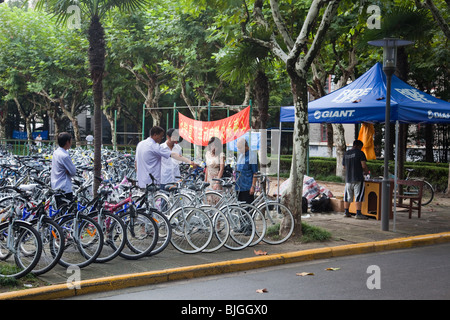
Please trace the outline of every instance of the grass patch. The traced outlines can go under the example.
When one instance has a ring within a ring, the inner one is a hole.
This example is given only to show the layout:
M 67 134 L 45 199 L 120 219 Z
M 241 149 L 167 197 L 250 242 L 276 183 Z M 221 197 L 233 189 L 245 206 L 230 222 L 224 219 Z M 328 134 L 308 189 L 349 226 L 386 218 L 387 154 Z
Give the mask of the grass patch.
M 302 222 L 302 235 L 301 239 L 300 239 L 302 243 L 318 242 L 322 242 L 331 240 L 332 234 L 328 231 L 322 228 L 310 225 L 306 223 Z
M 319 174 L 314 177 L 316 181 L 324 181 L 333 182 L 342 183 L 346 181 L 341 177 L 333 175 L 321 175 Z
M 15 279 L 14 277 L 0 277 L 0 292 L 4 292 L 21 290 L 30 288 L 31 287 L 39 287 L 47 284 L 40 280 L 35 276 L 30 273 L 25 276 L 19 279 Z M 11 274 L 17 272 L 16 267 L 11 265 L 4 264 L 0 264 L 0 270 L 1 274 Z

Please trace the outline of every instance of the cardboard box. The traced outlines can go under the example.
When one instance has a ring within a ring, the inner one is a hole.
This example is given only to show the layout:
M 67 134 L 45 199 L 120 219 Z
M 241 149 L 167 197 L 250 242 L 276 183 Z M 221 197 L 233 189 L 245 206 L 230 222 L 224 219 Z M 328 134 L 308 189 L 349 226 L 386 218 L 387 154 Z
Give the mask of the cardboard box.
M 331 198 L 330 199 L 330 203 L 333 211 L 336 212 L 343 212 L 345 211 L 344 207 L 344 203 L 343 199 L 333 198 L 335 197 Z

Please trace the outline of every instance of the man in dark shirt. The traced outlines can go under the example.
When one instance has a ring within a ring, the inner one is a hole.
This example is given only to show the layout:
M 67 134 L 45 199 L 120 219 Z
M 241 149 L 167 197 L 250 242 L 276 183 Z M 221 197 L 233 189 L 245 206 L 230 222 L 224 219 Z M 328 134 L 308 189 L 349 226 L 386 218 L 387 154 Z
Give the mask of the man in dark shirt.
M 365 154 L 361 150 L 364 144 L 359 140 L 355 140 L 352 148 L 345 153 L 342 163 L 346 171 L 345 177 L 346 179 L 344 199 L 345 216 L 350 218 L 349 207 L 354 197 L 357 212 L 355 217 L 358 219 L 367 219 L 367 217 L 361 214 L 362 201 L 364 200 L 364 174 L 368 174 L 369 172 L 366 162 L 367 160 Z

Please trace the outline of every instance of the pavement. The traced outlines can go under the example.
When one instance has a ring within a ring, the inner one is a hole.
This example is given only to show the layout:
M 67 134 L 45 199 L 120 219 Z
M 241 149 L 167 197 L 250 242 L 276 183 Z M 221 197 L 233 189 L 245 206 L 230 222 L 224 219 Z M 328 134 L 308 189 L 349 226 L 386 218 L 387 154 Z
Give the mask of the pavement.
M 353 218 L 345 218 L 342 212 L 318 213 L 305 213 L 301 221 L 328 230 L 332 235 L 332 239 L 324 242 L 302 243 L 299 236 L 293 235 L 289 241 L 280 245 L 268 245 L 264 243 L 238 251 L 233 251 L 223 248 L 213 253 L 184 254 L 176 250 L 170 245 L 158 255 L 133 261 L 124 259 L 119 257 L 107 263 L 100 264 L 96 263 L 79 270 L 80 282 L 68 283 L 68 279 L 76 278 L 76 271 L 68 271 L 58 265 L 51 271 L 38 277 L 50 285 L 0 294 L 0 300 L 47 300 L 78 296 L 93 293 L 159 283 L 207 276 L 273 266 L 290 263 L 348 255 L 362 254 L 390 250 L 395 250 L 442 243 L 450 241 L 450 198 L 438 195 L 431 204 L 422 208 L 422 215 L 420 219 L 415 212 L 410 220 L 404 209 L 398 210 L 395 219 L 390 220 L 389 231 L 381 231 L 381 221 L 371 218 L 367 220 L 360 220 Z

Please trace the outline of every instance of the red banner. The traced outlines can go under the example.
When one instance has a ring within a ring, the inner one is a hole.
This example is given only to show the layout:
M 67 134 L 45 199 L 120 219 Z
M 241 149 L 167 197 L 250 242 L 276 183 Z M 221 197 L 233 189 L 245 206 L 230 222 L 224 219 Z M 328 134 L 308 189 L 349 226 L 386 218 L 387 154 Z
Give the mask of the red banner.
M 222 141 L 222 144 L 235 140 L 247 132 L 250 128 L 249 120 L 250 114 L 250 106 L 240 112 L 227 118 L 220 120 L 207 122 L 194 120 L 187 117 L 179 113 L 179 133 L 182 138 L 196 145 L 207 146 L 211 137 L 216 137 Z

